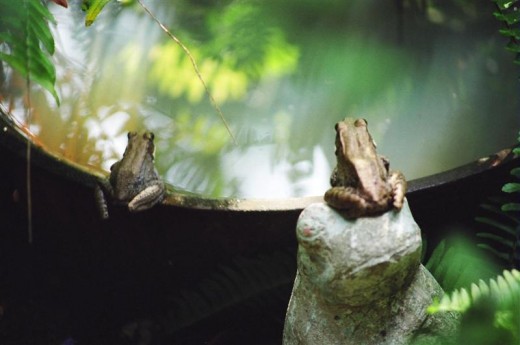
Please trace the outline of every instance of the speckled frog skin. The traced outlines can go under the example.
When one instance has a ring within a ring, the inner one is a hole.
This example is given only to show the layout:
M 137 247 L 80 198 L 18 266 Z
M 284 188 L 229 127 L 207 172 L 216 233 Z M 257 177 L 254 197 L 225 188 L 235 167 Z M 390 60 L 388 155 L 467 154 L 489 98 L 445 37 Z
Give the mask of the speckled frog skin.
M 367 120 L 347 118 L 336 124 L 336 152 L 337 164 L 331 176 L 330 182 L 332 187 L 324 194 L 324 200 L 331 206 L 342 211 L 343 214 L 350 218 L 355 218 L 381 214 L 394 208 L 401 210 L 406 190 L 406 181 L 402 173 L 397 171 L 389 171 L 389 162 L 384 157 L 377 155 L 376 146 L 367 128 Z
M 148 209 L 163 200 L 165 193 L 165 187 L 154 165 L 154 134 L 150 132 L 144 132 L 142 135 L 135 132 L 128 132 L 128 143 L 124 153 L 122 159 L 111 166 L 111 173 L 108 181 L 103 181 L 96 190 L 96 195 L 100 211 L 103 218 L 108 218 L 107 197 L 112 204 L 127 205 L 130 212 L 135 212 Z

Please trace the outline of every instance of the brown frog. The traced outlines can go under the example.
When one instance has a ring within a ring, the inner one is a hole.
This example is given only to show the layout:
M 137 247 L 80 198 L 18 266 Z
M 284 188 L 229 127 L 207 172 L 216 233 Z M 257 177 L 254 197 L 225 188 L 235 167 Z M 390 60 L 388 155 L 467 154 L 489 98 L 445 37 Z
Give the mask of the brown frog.
M 324 200 L 331 206 L 340 210 L 349 218 L 354 218 L 381 214 L 393 208 L 402 209 L 406 188 L 406 181 L 402 173 L 389 171 L 389 163 L 387 159 L 377 154 L 375 144 L 367 128 L 367 120 L 347 118 L 335 125 L 336 135 L 336 151 L 337 165 L 332 173 L 330 181 L 332 187 L 324 194 Z
M 108 181 L 102 181 L 96 189 L 96 196 L 101 214 L 103 218 L 108 218 L 107 196 L 113 204 L 120 205 L 127 205 L 129 211 L 134 212 L 145 210 L 150 208 L 162 201 L 165 195 L 165 187 L 154 165 L 154 134 L 150 132 L 145 132 L 141 135 L 135 132 L 128 132 L 128 143 L 122 159 L 111 166 L 111 172 Z

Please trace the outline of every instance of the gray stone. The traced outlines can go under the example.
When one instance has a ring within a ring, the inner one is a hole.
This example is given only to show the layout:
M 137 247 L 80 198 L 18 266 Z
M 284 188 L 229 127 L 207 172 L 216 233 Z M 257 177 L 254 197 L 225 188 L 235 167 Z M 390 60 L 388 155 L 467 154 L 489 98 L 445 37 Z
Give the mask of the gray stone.
M 298 270 L 287 312 L 284 333 L 284 345 L 307 344 L 311 345 L 320 344 L 407 344 L 416 339 L 425 344 L 445 343 L 452 338 L 456 327 L 456 316 L 450 312 L 431 316 L 425 313 L 434 296 L 442 296 L 443 292 L 437 282 L 420 263 L 421 243 L 420 230 L 412 216 L 406 201 L 401 212 L 391 211 L 377 217 L 370 217 L 347 220 L 337 211 L 324 204 L 312 204 L 303 211 L 298 221 L 296 233 L 299 245 L 298 252 Z

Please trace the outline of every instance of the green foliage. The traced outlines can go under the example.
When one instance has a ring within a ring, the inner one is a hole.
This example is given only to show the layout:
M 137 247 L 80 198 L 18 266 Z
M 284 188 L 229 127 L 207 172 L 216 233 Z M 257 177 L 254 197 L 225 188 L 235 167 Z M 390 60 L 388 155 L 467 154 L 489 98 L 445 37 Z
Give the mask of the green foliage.
M 246 74 L 250 78 L 255 80 L 261 77 L 275 77 L 289 73 L 295 70 L 299 55 L 299 48 L 287 42 L 284 31 L 274 23 L 266 12 L 264 6 L 255 1 L 234 1 L 224 8 L 214 10 L 208 19 L 208 25 L 213 38 L 207 50 L 216 58 L 223 52 L 223 62 Z
M 242 100 L 251 85 L 261 79 L 276 78 L 291 74 L 298 67 L 299 48 L 287 42 L 284 32 L 278 27 L 271 24 L 260 6 L 254 1 L 237 1 L 211 12 L 207 19 L 209 32 L 206 45 L 190 46 L 190 53 L 196 61 L 202 75 L 215 100 L 220 103 Z M 158 91 L 175 99 L 185 97 L 190 103 L 199 103 L 205 94 L 204 85 L 194 77 L 189 56 L 177 42 L 168 41 L 152 48 L 150 54 L 152 65 L 149 76 L 151 84 L 157 85 Z
M 87 27 L 91 25 L 92 25 L 95 20 L 107 3 L 108 3 L 113 0 L 83 0 L 81 10 L 86 11 L 85 24 Z
M 508 193 L 516 193 L 520 192 L 520 183 L 516 182 L 512 182 L 504 185 L 501 191 Z M 502 211 L 506 212 L 510 211 L 515 212 L 520 211 L 520 203 L 512 202 L 502 205 Z M 511 175 L 515 176 L 516 178 L 520 178 L 520 166 L 511 170 Z M 520 146 L 517 146 L 513 151 L 515 155 L 520 155 Z M 519 134 L 518 140 L 520 143 L 520 132 Z
M 435 249 L 425 266 L 429 270 L 445 291 L 451 291 L 466 286 L 483 277 L 490 278 L 500 271 L 490 263 L 487 257 L 483 256 L 481 252 L 476 249 L 474 244 L 464 239 L 454 237 L 443 240 Z
M 515 195 L 513 197 L 497 198 L 490 198 L 488 203 L 479 206 L 488 213 L 488 216 L 480 216 L 475 219 L 481 223 L 490 226 L 486 231 L 477 233 L 478 237 L 483 240 L 483 243 L 479 243 L 478 246 L 492 253 L 498 258 L 503 261 L 506 267 L 514 267 L 519 268 L 517 262 L 520 258 L 520 250 L 519 246 L 520 240 L 520 218 L 518 213 L 520 210 L 520 203 L 516 202 L 519 198 Z M 513 182 L 504 184 L 502 191 L 509 194 L 514 194 L 520 192 L 520 183 Z M 511 170 L 511 175 L 519 178 L 520 172 L 520 168 L 515 168 Z
M 460 330 L 458 339 L 459 343 L 477 344 L 516 344 L 520 342 L 520 272 L 514 268 L 509 271 L 504 269 L 503 274 L 486 283 L 481 275 L 470 284 L 461 285 L 455 290 L 434 301 L 427 311 L 431 314 L 449 311 L 458 312 L 462 314 Z M 480 241 L 477 246 L 491 253 L 502 262 L 504 266 L 517 267 L 519 263 L 520 225 L 520 219 L 517 213 L 512 213 L 507 211 L 518 211 L 520 205 L 515 202 L 504 202 L 505 198 L 490 198 L 489 202 L 481 205 L 488 215 L 475 218 L 487 229 L 476 234 Z M 468 268 L 464 266 L 458 253 L 459 258 L 455 260 L 450 256 L 449 247 L 443 241 L 435 251 L 427 265 L 438 279 L 443 287 L 448 290 L 456 284 L 449 284 L 449 278 L 458 275 L 466 275 Z M 503 186 L 503 191 L 509 193 L 517 193 L 520 189 L 518 183 L 509 183 Z M 518 177 L 520 169 L 516 168 L 511 171 L 512 175 Z
M 514 269 L 512 271 L 504 270 L 502 274 L 495 279 L 491 279 L 486 283 L 480 279 L 477 284 L 472 283 L 470 289 L 462 288 L 456 290 L 449 294 L 445 294 L 440 301 L 436 300 L 428 309 L 429 314 L 433 314 L 440 311 L 451 311 L 464 312 L 481 298 L 490 298 L 499 303 L 508 305 L 514 302 L 516 303 L 520 302 L 520 272 Z
M 59 98 L 55 89 L 56 74 L 54 65 L 49 57 L 54 54 L 54 40 L 49 27 L 49 21 L 54 24 L 55 20 L 53 16 L 40 0 L 21 0 L 17 1 L 7 0 L 0 0 L 0 7 L 2 14 L 0 18 L 0 60 L 4 61 L 24 77 L 39 84 L 51 93 L 59 105 Z
M 496 18 L 504 23 L 506 27 L 500 30 L 501 34 L 511 39 L 506 47 L 506 48 L 512 52 L 516 53 L 515 63 L 520 64 L 520 29 L 518 25 L 520 22 L 520 12 L 518 9 L 518 0 L 494 0 L 497 6 L 498 10 L 493 14 Z
M 510 271 L 506 270 L 495 279 L 490 279 L 488 284 L 480 279 L 477 284 L 473 283 L 469 288 L 462 288 L 455 291 L 450 295 L 446 293 L 439 302 L 437 298 L 432 305 L 428 307 L 427 312 L 431 314 L 440 312 L 453 311 L 465 314 L 462 320 L 461 330 L 462 338 L 465 338 L 464 334 L 477 332 L 488 338 L 495 339 L 495 342 L 482 341 L 476 342 L 479 344 L 498 343 L 518 343 L 520 339 L 520 272 L 514 269 Z M 508 342 L 496 342 L 499 337 L 508 339 Z M 472 317 L 471 310 L 477 310 L 475 317 Z M 486 314 L 491 316 L 491 320 L 485 317 Z M 464 332 L 465 328 L 469 328 L 470 332 Z M 475 342 L 467 342 L 467 337 L 465 343 L 475 344 Z M 500 331 L 507 333 L 505 337 Z M 495 335 L 489 336 L 494 333 L 499 334 Z
M 486 212 L 486 216 L 479 216 L 474 219 L 483 225 L 486 229 L 475 234 L 480 240 L 477 246 L 482 249 L 491 253 L 502 262 L 504 267 L 514 267 L 515 248 L 516 238 L 516 228 L 519 224 L 519 220 L 511 214 L 504 213 L 504 205 L 511 205 L 511 203 L 504 204 L 506 199 L 500 198 L 490 198 L 489 202 L 479 205 Z

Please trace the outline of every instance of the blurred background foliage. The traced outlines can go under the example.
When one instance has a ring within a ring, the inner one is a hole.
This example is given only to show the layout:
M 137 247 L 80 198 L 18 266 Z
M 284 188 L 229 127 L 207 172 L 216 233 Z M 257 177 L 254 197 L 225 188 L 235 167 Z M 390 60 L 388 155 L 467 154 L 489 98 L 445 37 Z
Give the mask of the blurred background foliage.
M 364 1 L 226 0 L 219 1 L 181 0 L 143 1 L 153 13 L 189 48 L 213 96 L 220 106 L 239 143 L 234 145 L 204 91 L 185 52 L 163 33 L 136 1 L 110 1 L 90 27 L 86 29 L 80 0 L 71 0 L 68 9 L 48 4 L 56 23 L 50 26 L 57 45 L 53 59 L 57 78 L 56 89 L 62 104 L 34 86 L 32 92 L 33 118 L 27 126 L 44 148 L 89 168 L 106 170 L 121 154 L 126 144 L 126 131 L 150 129 L 156 134 L 158 168 L 167 181 L 176 187 L 211 196 L 280 197 L 320 194 L 327 188 L 329 173 L 335 163 L 333 152 L 333 124 L 347 115 L 368 118 L 372 134 L 394 166 L 404 171 L 409 179 L 448 169 L 510 145 L 514 141 L 520 110 L 515 66 L 504 48 L 506 39 L 500 35 L 501 22 L 492 17 L 497 8 L 490 1 L 426 1 L 402 0 L 391 2 Z M 26 104 L 24 78 L 2 63 L 2 101 L 23 127 Z M 9 52 L 9 42 L 2 40 L 0 50 Z

